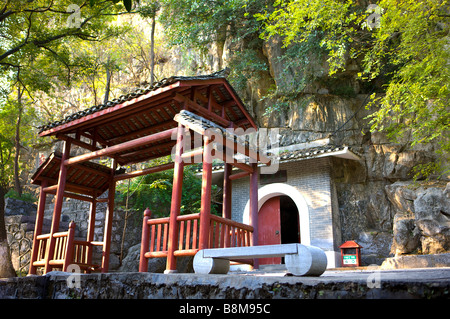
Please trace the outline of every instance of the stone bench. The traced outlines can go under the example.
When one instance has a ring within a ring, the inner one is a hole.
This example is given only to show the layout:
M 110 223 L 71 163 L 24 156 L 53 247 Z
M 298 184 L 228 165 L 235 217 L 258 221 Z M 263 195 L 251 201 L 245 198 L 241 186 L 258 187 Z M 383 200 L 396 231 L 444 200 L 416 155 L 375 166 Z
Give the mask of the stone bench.
M 228 273 L 230 266 L 230 260 L 279 257 L 284 257 L 288 272 L 298 276 L 320 276 L 325 270 L 327 266 L 327 257 L 322 249 L 313 246 L 309 246 L 293 243 L 295 244 L 266 245 L 262 246 L 241 247 L 204 249 L 197 252 L 194 258 L 193 265 L 195 273 L 204 274 L 224 274 Z

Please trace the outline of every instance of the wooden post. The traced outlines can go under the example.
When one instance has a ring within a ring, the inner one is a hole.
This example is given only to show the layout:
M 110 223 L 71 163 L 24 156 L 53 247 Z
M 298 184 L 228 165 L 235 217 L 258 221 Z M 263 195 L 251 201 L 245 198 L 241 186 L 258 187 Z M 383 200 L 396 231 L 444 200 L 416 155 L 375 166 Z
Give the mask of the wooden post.
M 91 202 L 89 218 L 89 223 L 87 235 L 87 241 L 89 244 L 87 248 L 87 264 L 92 264 L 92 261 L 93 247 L 91 244 L 94 239 L 95 224 L 96 212 L 97 194 L 95 192 L 92 197 L 93 197 L 93 201 Z
M 231 219 L 231 209 L 232 189 L 232 182 L 230 178 L 231 173 L 232 169 L 232 165 L 228 163 L 225 163 L 224 170 L 223 194 L 223 198 L 222 217 L 224 218 Z
M 209 247 L 210 220 L 211 200 L 212 172 L 212 148 L 213 144 L 209 137 L 205 136 L 204 137 L 203 167 L 202 180 L 201 199 L 200 222 L 199 249 L 205 249 Z
M 253 226 L 252 246 L 258 246 L 258 170 L 257 163 L 252 163 L 253 172 L 250 176 L 250 225 Z M 257 270 L 259 267 L 258 259 L 254 259 L 254 263 L 253 267 Z
M 140 255 L 139 272 L 147 272 L 148 270 L 148 258 L 145 257 L 145 253 L 149 251 L 149 244 L 150 228 L 148 224 L 148 221 L 151 217 L 151 212 L 149 208 L 147 208 L 144 212 L 144 216 L 143 220 L 142 229 L 141 246 Z
M 70 151 L 71 145 L 70 141 L 64 141 L 64 149 L 60 165 L 60 168 L 58 180 L 58 188 L 57 188 L 55 204 L 53 213 L 51 229 L 50 233 L 49 244 L 47 248 L 45 264 L 44 273 L 50 272 L 51 268 L 49 262 L 53 257 L 55 246 L 56 241 L 52 234 L 59 231 L 59 227 L 62 207 L 67 174 L 67 167 L 64 163 L 70 156 Z
M 116 183 L 114 179 L 114 173 L 117 167 L 117 162 L 114 158 L 113 163 L 113 167 L 109 183 L 108 198 L 108 212 L 105 218 L 105 225 L 103 241 L 102 264 L 102 273 L 108 272 L 109 264 L 110 251 L 112 232 L 112 225 L 114 213 L 114 203 Z
M 66 272 L 69 265 L 73 262 L 74 245 L 75 225 L 75 224 L 72 220 L 69 225 L 68 235 L 66 245 L 66 249 L 63 267 L 63 271 Z
M 177 219 L 180 213 L 181 199 L 182 195 L 183 173 L 184 167 L 184 163 L 182 159 L 182 155 L 184 150 L 184 127 L 182 124 L 178 124 L 177 138 L 175 158 L 175 162 L 173 180 L 173 184 L 171 204 L 169 226 L 168 251 L 166 269 L 163 273 L 172 273 L 176 272 L 176 257 L 173 255 L 178 246 L 178 228 Z
M 42 228 L 45 208 L 46 198 L 47 195 L 44 190 L 47 186 L 47 180 L 43 180 L 41 185 L 37 212 L 36 216 L 36 220 L 34 233 L 33 238 L 33 243 L 31 257 L 29 270 L 29 274 L 36 274 L 36 268 L 38 267 L 33 266 L 33 262 L 36 261 L 38 254 L 38 245 L 37 236 L 42 235 Z

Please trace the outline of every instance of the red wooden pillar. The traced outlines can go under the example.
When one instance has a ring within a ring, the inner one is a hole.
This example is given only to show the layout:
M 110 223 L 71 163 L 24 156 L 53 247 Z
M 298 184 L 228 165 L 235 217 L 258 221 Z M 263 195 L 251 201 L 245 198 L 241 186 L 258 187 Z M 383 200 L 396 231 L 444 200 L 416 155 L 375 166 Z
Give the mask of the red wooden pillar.
M 249 197 L 250 205 L 250 225 L 253 226 L 252 246 L 258 246 L 258 175 L 258 171 L 257 162 L 252 164 L 253 171 L 250 175 L 250 199 Z M 258 259 L 255 259 L 253 267 L 258 269 L 259 267 Z
M 199 249 L 207 249 L 209 245 L 210 221 L 211 199 L 212 173 L 212 142 L 209 137 L 204 136 L 203 164 L 201 199 L 200 222 Z
M 150 228 L 148 224 L 148 221 L 151 217 L 151 211 L 147 208 L 144 212 L 144 216 L 143 220 L 142 229 L 141 246 L 140 255 L 139 272 L 147 272 L 148 270 L 148 258 L 144 257 L 145 253 L 149 251 L 149 246 Z
M 102 273 L 108 272 L 109 266 L 110 249 L 111 245 L 112 230 L 112 226 L 114 211 L 114 203 L 116 183 L 114 179 L 114 173 L 117 167 L 117 162 L 114 158 L 113 163 L 113 168 L 110 179 L 109 183 L 108 196 L 108 212 L 105 218 L 105 225 L 103 242 L 102 263 Z
M 89 218 L 89 223 L 87 235 L 87 242 L 91 243 L 92 242 L 94 238 L 95 223 L 96 213 L 97 195 L 95 192 L 92 197 L 93 197 L 93 201 L 91 202 Z M 92 264 L 92 259 L 93 249 L 92 245 L 89 244 L 87 248 L 87 264 Z
M 66 272 L 69 265 L 73 262 L 74 246 L 75 225 L 75 224 L 72 220 L 69 225 L 68 235 L 66 245 L 66 250 L 64 262 L 62 271 Z
M 233 167 L 231 163 L 225 163 L 224 170 L 223 193 L 223 198 L 222 217 L 224 218 L 231 219 L 232 190 L 232 181 L 230 178 L 232 171 Z M 235 123 L 231 122 L 229 128 L 226 130 L 230 130 L 232 133 L 234 129 L 234 124 Z M 222 112 L 224 112 L 224 108 L 223 107 Z
M 59 228 L 62 207 L 67 174 L 67 167 L 64 163 L 70 156 L 70 151 L 71 145 L 70 141 L 64 141 L 64 149 L 61 161 L 59 174 L 58 181 L 58 186 L 56 194 L 55 204 L 53 213 L 51 229 L 50 233 L 49 244 L 47 248 L 45 265 L 44 272 L 46 273 L 51 271 L 51 267 L 49 263 L 53 256 L 55 247 L 56 239 L 52 237 L 55 232 L 58 232 Z
M 230 178 L 231 173 L 232 169 L 232 165 L 225 162 L 224 171 L 223 193 L 223 198 L 222 217 L 224 218 L 231 219 L 231 209 L 232 189 L 232 182 Z
M 178 246 L 178 227 L 177 218 L 180 214 L 180 210 L 182 193 L 183 175 L 184 163 L 182 159 L 182 155 L 184 150 L 184 126 L 179 123 L 177 133 L 177 139 L 175 155 L 174 167 L 173 184 L 170 215 L 169 226 L 168 251 L 166 269 L 163 273 L 171 273 L 176 272 L 176 257 L 173 255 Z
M 42 230 L 44 214 L 45 209 L 46 197 L 47 195 L 44 190 L 47 186 L 47 181 L 43 180 L 40 188 L 40 192 L 37 212 L 36 216 L 36 220 L 34 233 L 33 238 L 33 243 L 30 263 L 29 274 L 36 274 L 36 267 L 32 265 L 34 261 L 36 261 L 38 254 L 38 245 L 37 236 L 42 235 Z

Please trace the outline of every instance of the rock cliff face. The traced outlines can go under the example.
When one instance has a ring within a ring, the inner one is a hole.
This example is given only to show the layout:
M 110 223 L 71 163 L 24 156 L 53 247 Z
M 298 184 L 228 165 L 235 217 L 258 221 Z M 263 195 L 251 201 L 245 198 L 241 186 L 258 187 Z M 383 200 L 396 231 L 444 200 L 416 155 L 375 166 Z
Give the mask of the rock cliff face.
M 417 165 L 435 161 L 434 145 L 417 145 L 411 148 L 408 135 L 395 143 L 387 139 L 383 133 L 370 131 L 370 125 L 367 117 L 373 110 L 365 108 L 372 89 L 366 89 L 355 77 L 360 68 L 355 61 L 347 60 L 347 71 L 332 79 L 327 76 L 327 63 L 323 58 L 310 56 L 314 80 L 305 83 L 302 91 L 292 95 L 267 95 L 276 84 L 277 89 L 286 92 L 295 82 L 298 76 L 301 81 L 301 70 L 295 70 L 280 59 L 283 49 L 279 41 L 273 40 L 264 44 L 260 54 L 264 55 L 268 70 L 260 72 L 259 76 L 248 80 L 246 89 L 239 92 L 244 101 L 261 127 L 279 127 L 281 136 L 280 144 L 285 145 L 306 142 L 330 136 L 334 143 L 351 146 L 362 154 L 361 160 L 357 161 L 334 159 L 333 172 L 334 183 L 337 190 L 343 240 L 357 240 L 363 247 L 363 262 L 380 264 L 383 259 L 390 255 L 417 253 L 440 253 L 449 251 L 450 231 L 450 209 L 448 176 L 438 183 L 413 182 L 414 173 L 413 168 Z M 225 42 L 223 66 L 227 66 L 227 58 L 237 45 Z M 273 108 L 274 112 L 266 112 L 268 107 Z

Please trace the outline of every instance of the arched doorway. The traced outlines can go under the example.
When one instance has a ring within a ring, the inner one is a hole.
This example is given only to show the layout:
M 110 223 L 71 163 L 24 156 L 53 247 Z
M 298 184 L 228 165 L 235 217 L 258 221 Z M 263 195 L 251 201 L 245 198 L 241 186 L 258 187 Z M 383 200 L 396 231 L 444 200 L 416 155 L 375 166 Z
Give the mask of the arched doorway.
M 305 245 L 310 245 L 309 209 L 305 199 L 302 195 L 295 187 L 282 183 L 276 183 L 263 186 L 258 191 L 258 217 L 259 221 L 258 226 L 258 245 L 265 245 L 285 243 L 299 242 Z M 260 259 L 260 264 L 280 264 L 281 258 L 270 258 L 266 259 Z M 249 201 L 244 208 L 243 223 L 249 223 Z
M 263 204 L 258 213 L 258 245 L 270 245 L 294 243 L 299 243 L 301 242 L 298 210 L 293 200 L 289 196 L 283 195 L 281 196 L 276 196 L 269 199 Z M 260 265 L 269 264 L 277 264 L 284 263 L 281 257 L 276 257 L 272 258 L 261 258 L 259 261 Z

